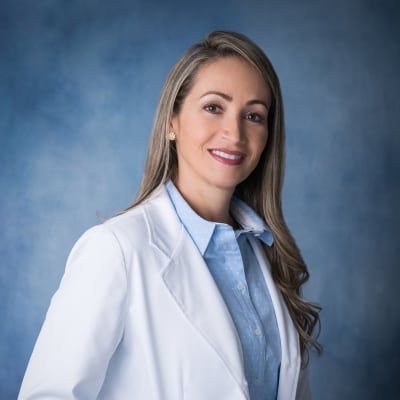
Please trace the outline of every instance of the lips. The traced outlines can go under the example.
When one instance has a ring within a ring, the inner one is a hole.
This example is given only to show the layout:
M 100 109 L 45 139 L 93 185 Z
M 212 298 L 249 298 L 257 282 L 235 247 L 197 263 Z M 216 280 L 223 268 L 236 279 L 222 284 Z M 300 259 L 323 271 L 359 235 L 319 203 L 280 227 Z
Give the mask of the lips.
M 234 155 L 238 155 L 244 157 L 245 155 L 245 154 L 239 151 L 231 150 L 224 148 L 210 148 L 209 151 L 216 150 L 221 151 L 228 154 Z
M 217 149 L 208 149 L 209 152 L 212 157 L 221 163 L 228 165 L 237 165 L 241 164 L 244 158 L 245 154 L 237 151 Z M 226 154 L 224 156 L 224 153 L 228 153 Z

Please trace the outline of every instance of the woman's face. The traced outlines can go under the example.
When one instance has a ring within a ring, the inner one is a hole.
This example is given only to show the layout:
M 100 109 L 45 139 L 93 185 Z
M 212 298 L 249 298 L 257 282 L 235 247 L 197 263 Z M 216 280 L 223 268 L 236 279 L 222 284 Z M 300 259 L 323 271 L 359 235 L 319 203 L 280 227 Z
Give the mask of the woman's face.
M 245 61 L 237 57 L 218 58 L 210 64 L 204 65 L 199 69 L 193 86 L 183 103 L 179 114 L 172 117 L 172 128 L 176 134 L 176 144 L 178 160 L 178 181 L 185 184 L 217 187 L 221 189 L 233 191 L 236 185 L 248 177 L 255 168 L 264 149 L 268 138 L 267 119 L 268 111 L 271 101 L 271 93 L 258 71 Z M 240 155 L 240 159 L 232 159 L 234 151 Z M 213 149 L 220 149 L 223 153 L 212 154 Z M 232 152 L 229 156 L 224 152 Z M 208 92 L 219 92 L 219 94 Z

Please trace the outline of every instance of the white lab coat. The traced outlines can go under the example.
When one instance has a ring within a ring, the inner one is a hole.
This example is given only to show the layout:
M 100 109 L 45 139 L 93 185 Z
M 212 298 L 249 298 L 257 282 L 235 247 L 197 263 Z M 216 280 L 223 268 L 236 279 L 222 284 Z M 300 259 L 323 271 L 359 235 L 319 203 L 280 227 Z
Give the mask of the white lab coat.
M 243 367 L 243 355 L 237 331 L 224 301 L 200 253 L 176 215 L 163 183 L 153 193 L 147 201 L 123 214 L 87 229 L 75 243 L 68 257 L 64 274 L 59 287 L 52 299 L 25 373 L 18 400 L 93 399 L 124 400 L 250 400 L 249 393 Z M 308 368 L 301 371 L 298 335 L 282 298 L 271 277 L 269 262 L 257 238 L 253 238 L 251 242 L 261 266 L 272 300 L 280 333 L 282 356 L 279 380 L 278 400 L 310 400 Z

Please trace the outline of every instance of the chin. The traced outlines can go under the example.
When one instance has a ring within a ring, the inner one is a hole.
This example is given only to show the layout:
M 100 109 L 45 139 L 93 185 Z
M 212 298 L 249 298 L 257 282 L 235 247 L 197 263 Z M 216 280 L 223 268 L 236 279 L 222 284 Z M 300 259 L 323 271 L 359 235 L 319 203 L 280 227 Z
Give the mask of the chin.
M 237 185 L 238 184 L 246 178 L 238 178 L 240 177 L 235 178 L 224 176 L 226 177 L 217 177 L 213 176 L 209 181 L 211 183 L 215 186 L 221 188 L 221 189 L 230 190 L 234 189 Z

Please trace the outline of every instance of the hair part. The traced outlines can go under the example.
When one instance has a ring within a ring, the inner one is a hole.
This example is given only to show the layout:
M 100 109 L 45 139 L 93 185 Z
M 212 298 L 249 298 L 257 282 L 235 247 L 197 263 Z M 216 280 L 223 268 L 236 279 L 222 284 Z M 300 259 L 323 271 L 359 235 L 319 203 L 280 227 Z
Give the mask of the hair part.
M 176 176 L 178 165 L 175 143 L 167 138 L 173 113 L 179 114 L 182 105 L 187 95 L 191 90 L 200 67 L 224 57 L 239 57 L 245 60 L 259 72 L 271 91 L 272 100 L 268 116 L 268 139 L 264 150 L 256 167 L 248 177 L 236 186 L 235 194 L 251 206 L 265 221 L 273 233 L 274 242 L 272 246 L 262 245 L 272 268 L 272 276 L 283 297 L 295 326 L 299 334 L 302 366 L 307 365 L 309 360 L 309 349 L 313 347 L 321 355 L 323 351 L 322 345 L 317 341 L 321 328 L 319 313 L 323 307 L 315 303 L 305 300 L 302 295 L 302 285 L 309 280 L 309 273 L 300 251 L 285 222 L 282 211 L 281 196 L 284 176 L 285 160 L 285 136 L 284 111 L 279 79 L 270 61 L 261 48 L 241 33 L 225 30 L 216 30 L 209 33 L 203 40 L 190 46 L 172 68 L 163 85 L 155 115 L 141 184 L 135 199 L 128 207 L 115 215 L 121 215 L 146 200 L 159 185 Z

